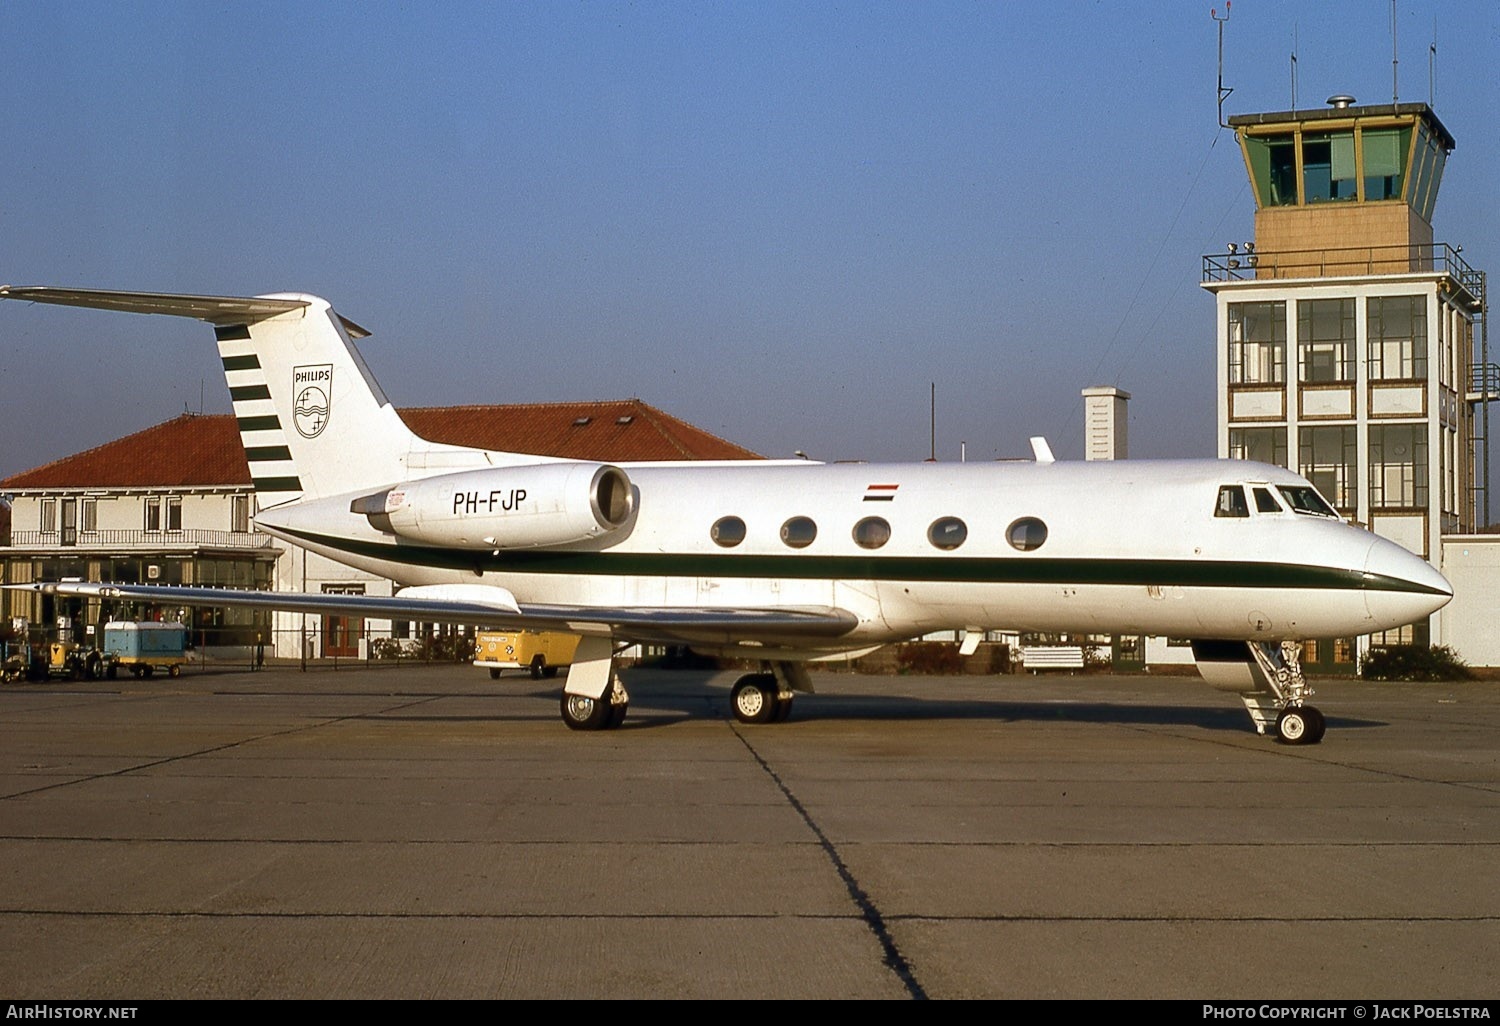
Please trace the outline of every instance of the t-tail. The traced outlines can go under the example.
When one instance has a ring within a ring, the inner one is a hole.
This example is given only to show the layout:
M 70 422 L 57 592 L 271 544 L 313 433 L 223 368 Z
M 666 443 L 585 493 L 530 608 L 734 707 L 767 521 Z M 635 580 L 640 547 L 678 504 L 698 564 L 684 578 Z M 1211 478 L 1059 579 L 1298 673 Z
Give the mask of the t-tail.
M 497 453 L 430 442 L 413 434 L 387 399 L 352 341 L 370 333 L 334 311 L 327 301 L 311 295 L 288 293 L 251 297 L 222 297 L 39 287 L 0 287 L 0 297 L 54 304 L 195 318 L 213 325 L 241 439 L 261 510 L 304 498 L 321 498 L 384 486 L 434 473 L 497 465 L 539 462 L 539 458 L 522 454 Z

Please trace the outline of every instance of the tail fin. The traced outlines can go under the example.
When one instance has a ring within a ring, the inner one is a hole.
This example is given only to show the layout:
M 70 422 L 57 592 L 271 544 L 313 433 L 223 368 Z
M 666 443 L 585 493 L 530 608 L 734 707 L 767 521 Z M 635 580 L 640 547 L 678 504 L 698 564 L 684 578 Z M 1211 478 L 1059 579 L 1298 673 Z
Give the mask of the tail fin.
M 504 463 L 536 462 L 538 458 L 517 454 L 498 454 L 429 442 L 411 433 L 389 402 L 351 341 L 370 333 L 336 313 L 325 300 L 309 295 L 287 293 L 255 297 L 222 297 L 54 288 L 0 286 L 0 298 L 141 313 L 156 313 L 197 319 L 212 323 L 260 509 L 303 498 L 316 498 L 387 485 L 443 469 L 462 469 Z
M 299 498 L 333 495 L 404 479 L 406 455 L 425 444 L 406 427 L 379 387 L 350 339 L 369 333 L 337 315 L 326 301 L 307 295 L 282 294 L 260 298 L 287 303 L 291 308 L 263 318 L 244 317 L 237 322 L 215 321 L 215 333 L 241 437 L 261 509 Z

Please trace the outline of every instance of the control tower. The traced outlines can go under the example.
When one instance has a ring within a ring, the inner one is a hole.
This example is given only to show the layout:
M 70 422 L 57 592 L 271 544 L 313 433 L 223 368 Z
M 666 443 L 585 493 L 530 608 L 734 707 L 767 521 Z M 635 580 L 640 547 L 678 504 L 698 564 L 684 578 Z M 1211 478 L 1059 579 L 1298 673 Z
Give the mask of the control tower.
M 1218 454 L 1284 465 L 1307 476 L 1342 514 L 1440 564 L 1443 535 L 1471 531 L 1488 519 L 1484 405 L 1494 389 L 1476 358 L 1483 346 L 1484 275 L 1461 259 L 1462 247 L 1434 241 L 1432 218 L 1453 137 L 1426 103 L 1357 105 L 1353 97 L 1338 95 L 1324 109 L 1231 116 L 1256 204 L 1254 238 L 1203 258 L 1202 285 L 1217 298 Z M 1430 643 L 1430 624 L 1418 623 L 1372 639 L 1375 644 Z M 1352 645 L 1337 645 L 1350 663 Z

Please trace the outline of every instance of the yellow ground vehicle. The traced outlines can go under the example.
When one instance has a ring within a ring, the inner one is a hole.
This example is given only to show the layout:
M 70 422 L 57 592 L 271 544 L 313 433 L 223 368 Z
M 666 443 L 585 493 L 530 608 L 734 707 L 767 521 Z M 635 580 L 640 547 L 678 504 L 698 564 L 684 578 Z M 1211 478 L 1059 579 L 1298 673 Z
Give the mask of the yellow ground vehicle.
M 481 631 L 476 637 L 474 665 L 488 668 L 492 679 L 498 678 L 503 669 L 527 669 L 534 679 L 556 676 L 559 668 L 570 665 L 579 641 L 578 635 L 559 632 L 522 630 L 524 631 Z

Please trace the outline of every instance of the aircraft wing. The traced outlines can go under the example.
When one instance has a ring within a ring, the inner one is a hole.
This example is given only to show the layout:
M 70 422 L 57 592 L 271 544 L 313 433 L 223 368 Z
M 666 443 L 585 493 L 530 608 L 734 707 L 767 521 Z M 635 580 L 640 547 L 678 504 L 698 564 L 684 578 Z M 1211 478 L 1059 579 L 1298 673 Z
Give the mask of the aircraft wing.
M 728 643 L 743 640 L 813 643 L 841 638 L 858 624 L 856 616 L 836 607 L 765 608 L 611 607 L 515 603 L 503 589 L 471 586 L 412 588 L 391 597 L 339 594 L 299 593 L 162 585 L 41 582 L 3 587 L 66 596 L 148 602 L 160 605 L 251 607 L 296 612 L 519 629 L 554 630 L 640 643 L 681 644 Z

